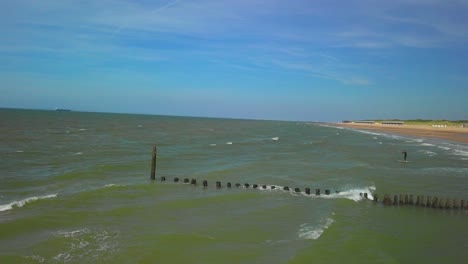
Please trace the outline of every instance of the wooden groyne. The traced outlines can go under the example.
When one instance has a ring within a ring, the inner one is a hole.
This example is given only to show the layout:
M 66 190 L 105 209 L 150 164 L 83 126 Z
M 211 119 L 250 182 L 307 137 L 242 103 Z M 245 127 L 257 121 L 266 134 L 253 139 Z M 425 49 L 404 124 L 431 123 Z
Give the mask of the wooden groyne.
M 393 207 L 396 206 L 407 206 L 422 207 L 438 209 L 468 210 L 468 201 L 447 197 L 443 197 L 408 194 L 400 194 L 396 195 L 384 194 L 380 202 L 378 193 L 371 193 L 373 198 L 369 200 L 369 194 L 365 192 L 359 194 L 363 201 L 373 201 L 373 203 L 381 203 L 385 206 Z M 290 188 L 289 186 L 265 185 L 243 183 L 245 184 L 228 182 L 224 185 L 223 185 L 221 181 L 216 181 L 214 185 L 216 189 L 221 189 L 225 186 L 229 189 L 236 188 L 271 190 L 281 190 L 299 194 L 301 193 L 307 196 L 316 197 L 323 196 L 321 193 L 321 189 L 315 189 L 315 194 L 311 194 L 311 188 L 307 187 L 305 188 L 303 193 L 299 187 Z M 151 163 L 151 167 L 150 180 L 156 180 L 156 168 L 157 148 L 153 147 Z M 173 178 L 173 183 L 180 183 L 188 185 L 197 186 L 197 179 L 184 178 L 183 180 L 177 177 Z M 209 184 L 207 180 L 203 180 L 202 183 L 203 188 L 208 188 Z M 329 196 L 331 193 L 330 189 L 324 189 L 324 196 Z M 169 181 L 164 175 L 158 179 L 162 182 Z M 336 194 L 340 194 L 340 191 L 335 191 Z

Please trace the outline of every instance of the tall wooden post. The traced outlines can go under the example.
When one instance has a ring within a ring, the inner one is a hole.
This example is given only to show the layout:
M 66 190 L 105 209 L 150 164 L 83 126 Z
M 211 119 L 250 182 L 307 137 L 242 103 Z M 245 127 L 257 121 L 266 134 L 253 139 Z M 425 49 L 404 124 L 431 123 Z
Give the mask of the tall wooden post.
M 156 170 L 156 161 L 157 151 L 157 147 L 155 146 L 153 146 L 152 155 L 151 171 L 151 175 L 150 176 L 151 180 L 155 180 Z

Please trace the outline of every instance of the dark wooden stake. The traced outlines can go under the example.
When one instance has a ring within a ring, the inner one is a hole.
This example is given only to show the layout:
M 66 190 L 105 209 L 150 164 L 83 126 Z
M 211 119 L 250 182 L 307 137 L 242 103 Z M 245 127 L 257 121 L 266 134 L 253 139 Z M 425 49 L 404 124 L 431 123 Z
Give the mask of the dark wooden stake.
M 155 146 L 153 146 L 152 153 L 152 159 L 151 168 L 151 172 L 150 176 L 151 180 L 155 180 L 156 174 L 156 163 L 157 151 L 157 147 Z

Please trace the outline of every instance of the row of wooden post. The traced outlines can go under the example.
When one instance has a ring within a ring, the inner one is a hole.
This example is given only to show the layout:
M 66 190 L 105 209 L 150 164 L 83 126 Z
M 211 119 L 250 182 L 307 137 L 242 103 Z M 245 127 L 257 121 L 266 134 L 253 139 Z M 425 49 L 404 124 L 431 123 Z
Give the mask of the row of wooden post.
M 393 200 L 391 195 L 385 193 L 383 200 L 383 205 L 409 205 L 434 208 L 447 209 L 468 209 L 468 201 L 460 200 L 456 199 L 442 198 L 420 195 L 415 196 L 406 194 L 394 195 Z M 156 180 L 156 169 L 157 147 L 154 145 L 152 152 L 151 172 L 150 177 L 152 180 Z M 183 182 L 193 185 L 197 185 L 197 179 L 190 179 L 185 178 Z M 251 186 L 254 190 L 260 187 L 256 184 L 252 185 L 245 183 L 244 187 L 248 188 Z M 305 192 L 308 196 L 312 193 L 310 188 L 305 188 Z M 221 181 L 216 181 L 216 188 L 222 188 Z M 373 198 L 373 202 L 378 202 L 378 195 L 374 193 Z M 319 196 L 321 193 L 320 189 L 315 189 L 315 195 Z M 360 195 L 364 197 L 364 199 L 368 199 L 368 193 L 361 193 Z M 208 187 L 208 183 L 205 179 L 202 183 L 204 187 Z M 290 192 L 290 187 L 286 186 L 282 189 Z M 294 188 L 294 192 L 299 193 L 301 192 L 299 188 Z M 228 182 L 226 187 L 231 188 L 233 184 Z M 331 190 L 325 190 L 325 195 L 329 195 Z M 261 189 L 268 189 L 267 185 L 262 185 Z M 276 186 L 269 186 L 272 191 L 277 188 Z M 236 183 L 234 187 L 240 187 L 241 183 Z M 161 181 L 166 181 L 166 177 L 161 177 Z M 174 182 L 179 182 L 179 178 L 174 178 Z M 340 193 L 337 190 L 336 193 Z
M 260 189 L 260 188 L 265 190 L 269 188 L 273 191 L 279 187 L 274 185 L 269 187 L 267 185 L 263 185 L 244 183 L 243 185 L 239 183 L 234 184 L 230 182 L 226 183 L 227 188 L 231 188 L 234 186 L 238 188 L 242 186 L 246 188 Z M 183 183 L 194 185 L 197 185 L 197 180 L 195 179 L 191 179 L 185 178 L 184 180 L 183 178 Z M 222 188 L 222 184 L 220 181 L 216 181 L 215 187 L 218 189 Z M 305 188 L 304 190 L 305 194 L 310 195 L 311 195 L 311 189 L 309 188 Z M 207 179 L 202 181 L 202 186 L 204 187 L 208 187 L 208 183 Z M 319 196 L 320 194 L 321 196 L 321 189 L 315 189 L 315 195 Z M 172 180 L 176 183 L 182 182 L 182 180 L 177 177 L 176 177 Z M 285 191 L 291 191 L 292 189 L 290 187 L 286 186 L 281 188 Z M 294 188 L 294 192 L 299 193 L 301 192 L 300 188 Z M 159 179 L 163 182 L 168 180 L 167 179 L 167 178 L 164 176 Z M 330 195 L 332 191 L 328 190 L 325 190 L 325 195 Z M 367 192 L 365 195 L 366 199 L 367 197 Z M 340 193 L 337 190 L 336 193 Z
M 417 196 L 405 194 L 393 195 L 393 200 L 391 194 L 385 194 L 383 200 L 383 205 L 410 205 L 414 206 L 435 208 L 446 209 L 468 209 L 468 203 L 465 203 L 465 200 L 454 199 L 446 198 L 441 198 L 434 196 L 429 196 L 425 197 L 424 195 L 417 195 Z M 374 201 L 378 202 L 378 196 L 374 194 Z

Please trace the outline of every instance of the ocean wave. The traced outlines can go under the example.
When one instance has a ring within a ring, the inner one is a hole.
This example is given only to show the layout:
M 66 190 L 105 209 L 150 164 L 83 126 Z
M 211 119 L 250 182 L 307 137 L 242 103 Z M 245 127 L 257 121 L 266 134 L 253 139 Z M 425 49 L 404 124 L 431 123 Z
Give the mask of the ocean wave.
M 310 225 L 306 223 L 302 224 L 299 229 L 298 234 L 299 238 L 304 239 L 311 239 L 315 240 L 319 238 L 323 233 L 325 230 L 329 228 L 334 221 L 332 218 L 327 218 L 327 219 L 323 221 L 318 225 Z
M 422 143 L 419 145 L 424 146 L 435 146 L 435 145 L 428 143 Z
M 366 193 L 368 194 L 368 199 L 373 200 L 373 196 L 372 193 L 374 193 L 377 187 L 373 186 L 365 187 L 361 188 L 357 188 L 348 190 L 331 192 L 329 195 L 324 194 L 323 189 L 320 195 L 315 195 L 313 188 L 310 195 L 306 194 L 305 191 L 298 192 L 300 193 L 295 192 L 294 187 L 290 187 L 289 190 L 283 190 L 284 186 L 274 185 L 266 185 L 266 190 L 261 187 L 263 185 L 258 185 L 258 190 L 262 191 L 271 192 L 277 191 L 286 192 L 296 196 L 300 195 L 312 198 L 336 199 L 347 199 L 352 200 L 357 202 L 364 199 L 363 194 Z M 275 186 L 274 190 L 271 186 Z M 247 188 L 244 185 L 243 188 Z
M 3 211 L 5 211 L 13 209 L 15 207 L 21 207 L 28 203 L 30 203 L 37 200 L 44 199 L 54 198 L 57 197 L 57 194 L 52 194 L 48 195 L 35 197 L 31 197 L 18 201 L 14 201 L 8 204 L 0 205 L 0 212 Z
M 454 149 L 453 152 L 454 155 L 460 156 L 464 156 L 468 157 L 468 151 Z
M 114 184 L 107 184 L 103 186 L 103 188 L 114 187 L 122 187 L 126 185 Z
M 226 142 L 227 145 L 232 145 L 234 143 L 230 142 Z
M 418 152 L 420 152 L 429 156 L 433 156 L 438 154 L 435 152 L 430 151 L 426 150 L 421 150 Z
M 275 137 L 271 138 L 272 140 L 277 141 L 279 140 L 279 137 Z

